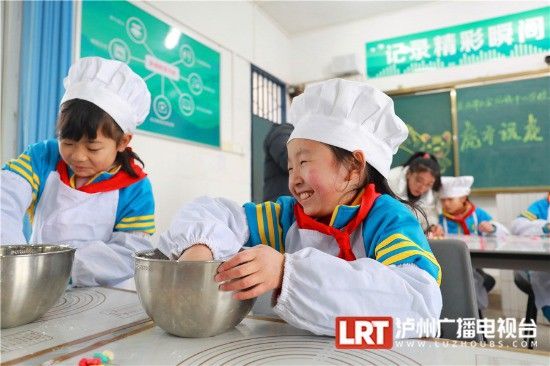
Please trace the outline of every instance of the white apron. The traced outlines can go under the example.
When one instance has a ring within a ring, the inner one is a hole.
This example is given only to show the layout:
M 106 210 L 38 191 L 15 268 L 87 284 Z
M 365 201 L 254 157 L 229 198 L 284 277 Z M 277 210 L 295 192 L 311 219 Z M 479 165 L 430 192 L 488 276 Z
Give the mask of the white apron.
M 71 188 L 62 182 L 58 173 L 54 171 L 49 174 L 42 194 L 36 209 L 33 224 L 31 243 L 70 243 L 77 240 L 99 240 L 103 242 L 108 242 L 112 235 L 115 223 L 118 200 L 118 190 L 98 193 L 87 193 Z

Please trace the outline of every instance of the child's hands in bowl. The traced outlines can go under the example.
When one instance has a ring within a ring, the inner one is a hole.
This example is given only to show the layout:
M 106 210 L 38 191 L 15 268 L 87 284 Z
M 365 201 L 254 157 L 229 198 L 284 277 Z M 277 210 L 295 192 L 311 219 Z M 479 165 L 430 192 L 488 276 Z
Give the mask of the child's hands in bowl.
M 284 255 L 272 248 L 266 245 L 259 245 L 257 246 L 240 252 L 222 264 L 218 268 L 218 273 L 215 277 L 215 281 L 220 282 L 228 281 L 220 285 L 220 289 L 224 291 L 235 291 L 234 298 L 240 300 L 250 299 L 259 296 L 268 291 L 281 288 L 284 269 Z

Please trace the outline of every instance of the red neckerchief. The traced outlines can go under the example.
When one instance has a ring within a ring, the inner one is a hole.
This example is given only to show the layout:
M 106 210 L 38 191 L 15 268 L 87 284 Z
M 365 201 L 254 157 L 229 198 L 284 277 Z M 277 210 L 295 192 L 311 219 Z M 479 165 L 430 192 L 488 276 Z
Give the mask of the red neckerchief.
M 294 212 L 297 222 L 298 228 L 303 229 L 314 230 L 333 237 L 337 242 L 340 249 L 338 257 L 350 261 L 357 259 L 352 251 L 350 241 L 350 234 L 362 223 L 369 213 L 375 201 L 380 195 L 380 193 L 376 192 L 374 184 L 369 184 L 365 189 L 361 198 L 361 205 L 355 217 L 343 228 L 341 230 L 317 221 L 304 213 L 302 206 L 298 202 L 294 207 Z
M 138 177 L 133 177 L 121 169 L 114 175 L 110 178 L 96 183 L 87 184 L 77 188 L 77 190 L 88 193 L 106 192 L 121 189 L 129 186 L 137 182 L 146 177 L 146 173 L 139 166 L 135 164 L 133 159 L 130 159 L 130 165 L 136 173 Z M 63 183 L 70 187 L 70 178 L 68 172 L 68 166 L 61 158 L 56 167 L 57 172 L 58 172 Z
M 460 225 L 465 235 L 469 235 L 471 233 L 470 232 L 465 222 L 465 219 L 471 215 L 474 212 L 476 208 L 474 204 L 469 201 L 467 202 L 470 206 L 464 214 L 454 216 L 443 211 L 443 215 L 448 219 Z

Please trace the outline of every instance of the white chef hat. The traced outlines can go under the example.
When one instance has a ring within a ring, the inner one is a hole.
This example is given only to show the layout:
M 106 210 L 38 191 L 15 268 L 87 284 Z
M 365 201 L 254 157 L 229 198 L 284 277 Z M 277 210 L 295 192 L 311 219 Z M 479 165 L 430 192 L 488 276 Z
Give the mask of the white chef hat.
M 151 95 L 144 80 L 130 69 L 124 62 L 96 57 L 86 57 L 78 60 L 71 66 L 68 74 L 64 81 L 65 93 L 60 104 L 72 99 L 82 99 L 93 103 L 109 114 L 125 133 L 131 133 L 135 131 L 138 125 L 144 121 L 150 111 Z
M 442 185 L 439 194 L 441 198 L 455 198 L 467 196 L 471 193 L 471 187 L 474 181 L 474 176 L 458 176 L 460 177 L 442 176 L 441 181 Z
M 408 129 L 402 120 L 395 114 L 392 100 L 381 91 L 364 83 L 338 79 L 333 79 L 308 86 L 302 94 L 294 98 L 290 110 L 290 121 L 295 127 L 289 139 L 301 138 L 318 141 L 350 151 L 361 150 L 365 155 L 365 160 L 387 179 L 393 156 L 397 151 L 399 146 L 408 136 Z

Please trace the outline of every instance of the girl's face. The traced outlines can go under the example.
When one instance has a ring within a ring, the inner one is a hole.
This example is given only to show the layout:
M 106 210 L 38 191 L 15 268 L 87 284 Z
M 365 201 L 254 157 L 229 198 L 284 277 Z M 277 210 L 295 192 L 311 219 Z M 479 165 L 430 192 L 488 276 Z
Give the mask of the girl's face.
M 117 152 L 123 152 L 128 145 L 132 137 L 130 134 L 125 134 L 118 145 L 115 140 L 104 136 L 101 129 L 98 129 L 96 138 L 92 140 L 84 136 L 78 141 L 67 139 L 60 139 L 59 150 L 62 158 L 67 164 L 78 178 L 92 178 L 99 173 L 109 170 L 113 165 L 115 161 Z
M 318 218 L 327 216 L 332 214 L 337 205 L 350 203 L 356 192 L 354 188 L 358 187 L 364 175 L 364 170 L 346 168 L 344 164 L 337 161 L 333 153 L 329 147 L 319 142 L 306 139 L 293 139 L 287 145 L 288 153 L 289 189 L 292 194 L 303 207 L 305 213 L 309 216 Z M 364 167 L 365 163 L 361 152 L 355 152 L 354 157 L 360 155 Z
M 408 171 L 407 176 L 406 175 L 408 188 L 411 194 L 416 197 L 420 197 L 427 192 L 432 188 L 435 182 L 435 177 L 431 173 L 427 171 L 421 172 L 412 172 Z
M 441 200 L 442 206 L 444 211 L 452 215 L 460 214 L 464 209 L 467 198 L 468 197 L 456 197 L 452 198 L 442 198 Z

